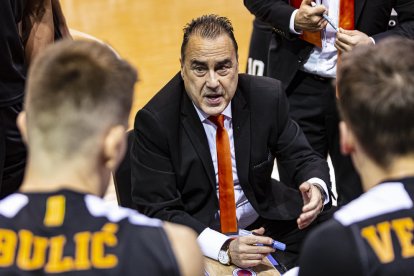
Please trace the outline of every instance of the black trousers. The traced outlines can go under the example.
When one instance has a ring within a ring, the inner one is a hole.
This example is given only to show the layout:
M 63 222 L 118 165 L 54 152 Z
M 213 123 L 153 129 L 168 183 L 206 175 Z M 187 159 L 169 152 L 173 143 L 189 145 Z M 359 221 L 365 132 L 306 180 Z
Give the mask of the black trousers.
M 22 109 L 23 103 L 19 102 L 12 105 L 4 107 L 0 107 L 0 199 L 18 190 L 23 180 L 24 172 L 26 161 L 26 148 L 23 142 L 19 131 L 16 124 L 16 120 L 17 116 Z
M 339 116 L 336 103 L 336 91 L 332 79 L 319 78 L 313 75 L 299 71 L 298 72 L 286 90 L 290 105 L 290 114 L 293 119 L 298 122 L 312 147 L 317 152 L 325 159 L 329 153 L 331 158 L 335 173 L 335 178 L 338 195 L 338 205 L 341 206 L 358 197 L 363 192 L 360 178 L 353 165 L 350 157 L 342 155 L 340 151 L 339 140 Z M 280 176 L 282 181 L 289 181 L 283 173 Z

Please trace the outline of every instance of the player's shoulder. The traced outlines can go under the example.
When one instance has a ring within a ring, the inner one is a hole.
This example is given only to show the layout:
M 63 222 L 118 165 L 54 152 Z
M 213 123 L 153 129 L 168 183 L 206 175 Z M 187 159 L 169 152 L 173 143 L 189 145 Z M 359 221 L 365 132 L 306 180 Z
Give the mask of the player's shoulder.
M 403 183 L 397 181 L 395 182 L 384 182 L 372 188 L 358 198 L 349 203 L 343 207 L 334 214 L 334 218 L 344 226 L 349 226 L 364 221 L 371 220 L 384 215 L 402 210 L 410 209 L 413 208 L 413 201 L 405 188 Z
M 132 226 L 141 226 L 158 227 L 162 227 L 162 221 L 157 219 L 151 218 L 139 213 L 138 211 L 127 208 L 122 207 L 106 202 L 102 199 L 96 196 L 92 195 L 85 195 L 85 201 L 86 207 L 90 214 L 91 215 L 96 218 L 103 217 L 114 223 L 125 223 Z

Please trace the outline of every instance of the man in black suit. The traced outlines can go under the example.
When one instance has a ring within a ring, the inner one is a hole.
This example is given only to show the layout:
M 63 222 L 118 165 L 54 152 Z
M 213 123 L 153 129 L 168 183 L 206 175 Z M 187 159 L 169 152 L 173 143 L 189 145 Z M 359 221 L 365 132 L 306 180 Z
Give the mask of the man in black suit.
M 335 89 L 332 83 L 336 76 L 337 48 L 341 51 L 350 51 L 355 45 L 376 43 L 387 37 L 395 35 L 414 38 L 414 0 L 385 1 L 369 0 L 354 0 L 354 30 L 339 29 L 338 33 L 322 17 L 322 13 L 327 13 L 333 19 L 334 24 L 338 25 L 339 15 L 339 0 L 321 0 L 322 5 L 312 7 L 311 0 L 304 0 L 298 9 L 292 8 L 287 0 L 244 0 L 245 6 L 259 19 L 275 27 L 269 50 L 268 76 L 282 81 L 290 103 L 290 115 L 300 124 L 311 146 L 325 158 L 329 152 L 334 167 L 338 194 L 338 204 L 342 205 L 359 196 L 362 192 L 360 180 L 349 157 L 342 156 L 339 149 L 338 114 L 336 107 Z M 319 48 L 299 38 L 302 31 L 322 31 L 324 38 L 324 47 Z M 392 8 L 397 12 L 399 25 L 391 30 L 387 30 Z M 285 175 L 281 175 L 281 179 L 285 179 Z
M 289 267 L 295 264 L 302 239 L 325 205 L 330 205 L 330 187 L 329 172 L 326 161 L 314 153 L 298 125 L 288 115 L 288 103 L 279 81 L 268 78 L 238 74 L 237 43 L 234 38 L 232 26 L 228 19 L 214 15 L 207 15 L 194 20 L 186 26 L 181 51 L 181 70 L 135 117 L 135 138 L 131 149 L 132 197 L 139 210 L 150 216 L 190 226 L 199 233 L 198 240 L 204 255 L 226 264 L 231 262 L 242 267 L 251 267 L 259 264 L 266 255 L 274 251 L 271 247 L 255 245 L 272 243 L 272 237 L 288 244 L 285 254 L 276 253 L 278 258 Z M 209 118 L 221 114 L 225 117 L 224 125 L 229 137 L 238 227 L 254 230 L 258 235 L 250 235 L 232 240 L 219 232 L 220 226 L 217 174 L 216 127 Z M 275 158 L 279 160 L 280 168 L 292 175 L 293 182 L 283 183 L 270 179 Z

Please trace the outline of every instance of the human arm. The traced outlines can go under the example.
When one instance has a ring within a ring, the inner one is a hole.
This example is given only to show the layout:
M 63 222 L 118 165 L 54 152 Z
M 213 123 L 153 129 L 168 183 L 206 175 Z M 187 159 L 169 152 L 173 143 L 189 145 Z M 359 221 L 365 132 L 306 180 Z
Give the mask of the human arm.
M 23 19 L 23 39 L 24 43 L 26 60 L 29 65 L 33 58 L 48 45 L 54 42 L 54 32 L 53 13 L 52 0 L 44 0 L 42 1 L 28 1 L 27 4 L 25 15 Z
M 180 271 L 183 276 L 203 275 L 203 265 L 204 267 L 203 258 L 200 249 L 196 241 L 197 235 L 194 231 L 184 226 L 176 224 L 165 222 L 164 225 L 164 229 L 168 237 L 171 244 L 172 249 L 176 258 Z
M 311 0 L 304 0 L 298 10 L 288 4 L 284 1 L 278 0 L 244 0 L 244 4 L 252 14 L 262 21 L 271 25 L 280 34 L 290 39 L 292 35 L 296 35 L 303 30 L 308 31 L 318 31 L 322 29 L 326 26 L 326 22 L 321 16 L 327 9 L 323 6 L 311 7 Z
M 281 92 L 278 108 L 279 130 L 277 149 L 274 154 L 277 158 L 279 171 L 282 171 L 281 180 L 292 188 L 298 189 L 302 196 L 303 205 L 298 220 L 298 225 L 300 229 L 307 227 L 319 214 L 325 204 L 328 209 L 331 203 L 330 199 L 331 189 L 329 170 L 326 161 L 311 148 L 299 126 L 289 116 L 287 97 Z
M 67 24 L 66 19 L 63 13 L 60 2 L 59 0 L 52 0 L 53 13 L 55 17 L 57 17 L 59 24 L 58 26 L 55 26 L 55 28 L 58 28 L 63 38 L 72 38 Z

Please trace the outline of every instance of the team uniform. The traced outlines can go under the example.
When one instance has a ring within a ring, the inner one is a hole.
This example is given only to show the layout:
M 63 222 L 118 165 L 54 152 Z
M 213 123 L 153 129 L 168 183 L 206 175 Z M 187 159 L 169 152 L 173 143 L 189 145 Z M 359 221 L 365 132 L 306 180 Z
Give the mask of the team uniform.
M 414 177 L 397 180 L 386 181 L 376 186 L 335 213 L 334 218 L 313 232 L 305 243 L 301 257 L 299 275 L 334 275 L 338 276 L 345 275 L 374 275 L 378 276 L 387 275 L 414 275 L 414 242 L 413 238 L 414 222 L 414 209 L 413 205 L 414 195 Z
M 55 274 L 76 275 L 180 275 L 178 265 L 166 234 L 162 227 L 162 221 L 155 219 L 151 219 L 132 210 L 115 206 L 110 206 L 98 197 L 67 190 L 62 190 L 52 193 L 17 193 L 9 196 L 0 202 L 0 275 L 51 275 Z
M 18 114 L 22 109 L 23 105 L 24 88 L 26 75 L 26 68 L 24 48 L 18 29 L 18 23 L 22 21 L 24 11 L 26 4 L 26 0 L 2 0 L 0 3 L 0 198 L 17 190 L 23 178 L 26 155 L 26 150 L 16 125 L 16 118 Z

